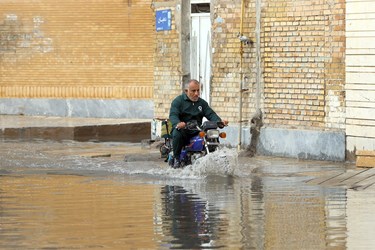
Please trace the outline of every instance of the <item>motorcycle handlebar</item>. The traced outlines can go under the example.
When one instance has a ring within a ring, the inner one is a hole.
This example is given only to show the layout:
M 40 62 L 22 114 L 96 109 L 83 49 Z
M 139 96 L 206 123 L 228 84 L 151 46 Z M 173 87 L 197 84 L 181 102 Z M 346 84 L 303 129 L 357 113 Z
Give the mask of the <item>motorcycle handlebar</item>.
M 206 127 L 204 125 L 205 123 L 203 125 L 199 126 L 197 121 L 196 120 L 192 120 L 192 121 L 187 122 L 185 128 L 183 129 L 192 130 L 196 130 L 200 131 Z M 226 126 L 228 126 L 222 121 L 218 121 L 220 122 L 215 122 L 218 128 L 222 129 L 223 128 Z
M 198 121 L 193 120 L 195 121 L 190 121 L 186 123 L 186 125 L 185 129 L 192 130 L 200 130 L 200 128 L 197 122 Z
M 220 121 L 221 122 L 217 122 L 218 127 L 221 129 L 225 127 L 226 126 L 224 122 Z

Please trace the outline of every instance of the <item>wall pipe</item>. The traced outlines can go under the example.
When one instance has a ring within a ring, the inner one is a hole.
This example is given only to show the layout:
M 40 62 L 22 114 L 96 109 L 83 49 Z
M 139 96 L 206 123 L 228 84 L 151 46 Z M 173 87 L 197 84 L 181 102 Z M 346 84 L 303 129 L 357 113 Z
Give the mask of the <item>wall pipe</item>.
M 244 76 L 243 69 L 243 43 L 240 39 L 240 75 L 239 94 L 239 123 L 238 142 L 238 150 L 240 150 L 242 145 L 242 111 L 243 83 Z M 243 28 L 245 4 L 245 0 L 241 0 L 241 13 L 240 28 L 240 32 L 239 37 L 243 36 Z
M 260 110 L 260 108 L 261 102 L 260 104 L 261 96 L 261 54 L 260 50 L 261 44 L 260 45 L 261 34 L 260 36 L 261 30 L 261 8 L 262 0 L 256 0 L 256 27 L 255 31 L 256 39 L 256 45 L 255 43 L 256 49 L 256 111 Z

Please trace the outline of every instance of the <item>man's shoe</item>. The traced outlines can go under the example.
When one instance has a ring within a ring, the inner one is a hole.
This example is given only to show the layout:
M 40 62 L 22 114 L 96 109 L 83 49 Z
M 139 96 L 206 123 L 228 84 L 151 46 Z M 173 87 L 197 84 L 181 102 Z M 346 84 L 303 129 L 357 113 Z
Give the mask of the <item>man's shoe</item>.
M 174 159 L 173 169 L 174 168 L 175 169 L 180 168 L 180 166 L 181 164 L 179 159 Z

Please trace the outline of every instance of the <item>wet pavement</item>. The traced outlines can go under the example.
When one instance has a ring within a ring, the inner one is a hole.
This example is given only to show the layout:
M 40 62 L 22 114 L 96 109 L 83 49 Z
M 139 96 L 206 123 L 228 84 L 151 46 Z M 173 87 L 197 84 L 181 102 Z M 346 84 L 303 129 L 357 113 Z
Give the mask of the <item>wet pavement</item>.
M 149 140 L 151 131 L 150 127 L 151 120 L 143 119 L 119 119 L 97 118 L 57 117 L 31 116 L 14 115 L 0 115 L 0 139 L 7 140 L 11 139 L 16 140 L 34 140 L 38 139 L 58 141 L 70 140 L 75 141 L 108 142 L 126 142 L 135 143 Z M 345 172 L 339 171 L 331 173 L 317 173 L 317 177 L 307 182 L 311 185 L 339 186 L 361 190 L 374 186 L 375 181 L 375 169 L 369 168 L 355 168 L 354 163 L 344 163 L 345 168 Z M 78 150 L 74 148 L 62 151 L 55 151 L 56 154 L 64 154 L 73 152 L 82 156 L 97 157 L 112 157 L 116 156 L 125 157 L 123 150 L 117 150 L 116 147 L 106 148 L 101 144 L 93 144 L 87 148 Z M 158 141 L 153 145 L 148 145 L 142 144 L 142 149 L 137 151 L 133 146 L 127 150 L 133 154 L 125 156 L 130 160 L 134 160 L 138 158 L 144 159 L 155 160 L 160 156 L 158 149 Z M 252 159 L 247 157 L 239 157 L 246 161 Z M 246 155 L 246 152 L 240 152 L 240 155 Z M 145 148 L 155 149 L 151 152 Z
M 0 146 L 0 249 L 7 249 L 175 249 L 206 249 L 210 248 L 231 249 L 375 249 L 375 241 L 372 234 L 375 230 L 375 185 L 371 184 L 373 169 L 356 168 L 352 163 L 309 161 L 287 158 L 257 156 L 252 158 L 240 156 L 235 149 L 223 149 L 196 165 L 180 170 L 170 169 L 160 156 L 158 143 L 150 144 L 126 141 L 112 141 L 104 142 L 92 141 L 30 139 L 1 138 Z M 2 127 L 11 127 L 9 117 L 7 125 L 1 118 Z M 37 123 L 44 127 L 41 118 L 35 118 Z M 13 118 L 20 123 L 25 118 Z

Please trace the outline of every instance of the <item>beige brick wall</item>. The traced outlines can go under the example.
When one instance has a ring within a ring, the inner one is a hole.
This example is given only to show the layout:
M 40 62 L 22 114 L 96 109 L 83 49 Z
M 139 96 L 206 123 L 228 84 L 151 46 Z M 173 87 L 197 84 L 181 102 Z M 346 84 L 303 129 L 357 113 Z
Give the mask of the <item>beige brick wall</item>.
M 256 77 L 255 56 L 255 52 L 254 44 L 242 45 L 238 37 L 241 30 L 241 6 L 240 1 L 220 0 L 217 6 L 214 6 L 212 36 L 212 41 L 214 50 L 213 57 L 213 67 L 212 72 L 213 76 L 212 89 L 212 105 L 216 111 L 231 122 L 236 123 L 240 122 L 239 119 L 240 106 L 239 105 L 241 89 L 248 89 L 248 92 L 243 92 L 242 120 L 249 120 L 252 114 L 255 110 L 255 81 Z M 245 6 L 245 12 L 243 18 L 243 30 L 242 34 L 247 36 L 253 41 L 255 41 L 255 9 L 253 1 L 246 1 Z M 241 82 L 241 74 L 243 74 L 244 80 Z
M 181 12 L 176 9 L 177 2 L 173 0 L 169 1 L 165 0 L 163 1 L 153 1 L 154 11 L 166 9 L 170 9 L 172 13 L 172 29 L 170 30 L 156 32 L 156 44 L 154 56 L 154 71 L 155 69 L 154 79 L 155 83 L 154 88 L 154 116 L 158 118 L 168 118 L 169 114 L 170 104 L 174 97 L 181 93 L 182 89 L 181 51 L 180 42 L 180 24 L 175 21 L 181 19 Z
M 265 123 L 277 126 L 281 125 L 304 128 L 343 128 L 344 106 L 343 94 L 345 74 L 344 11 L 345 5 L 343 0 L 334 1 L 305 1 L 267 1 L 267 5 L 264 9 L 264 23 L 263 27 L 264 37 L 264 59 L 265 103 L 264 110 L 266 114 Z
M 264 113 L 264 121 L 267 126 L 291 128 L 312 129 L 343 129 L 345 118 L 344 100 L 345 68 L 345 0 L 321 0 L 317 1 L 301 0 L 261 0 L 261 37 L 260 41 L 261 57 L 260 107 Z M 222 116 L 228 118 L 233 123 L 239 123 L 239 103 L 241 76 L 241 43 L 237 37 L 241 27 L 241 1 L 222 0 L 212 2 L 212 45 L 213 49 L 212 62 L 212 106 Z M 178 93 L 180 89 L 179 83 L 182 75 L 178 73 L 179 61 L 178 35 L 175 30 L 157 34 L 157 44 L 155 60 L 156 64 L 155 69 L 155 110 L 157 115 L 162 115 L 168 112 L 170 102 L 174 95 Z M 256 20 L 256 0 L 245 1 L 245 13 L 243 19 L 243 34 L 251 38 L 251 45 L 243 45 L 242 56 L 242 72 L 244 77 L 243 86 L 249 90 L 243 93 L 243 120 L 249 120 L 256 107 L 256 51 L 255 46 L 256 38 L 255 34 Z M 168 94 L 164 91 L 168 85 L 171 90 Z M 170 1 L 173 5 L 177 1 Z M 168 61 L 172 52 L 172 59 Z M 163 67 L 158 66 L 162 63 Z
M 77 0 L 51 1 L 46 0 L 1 1 L 0 6 L 0 65 L 1 69 L 0 88 L 0 98 L 90 98 L 121 99 L 151 99 L 153 95 L 153 78 L 154 66 L 153 62 L 154 42 L 154 22 L 153 13 L 148 0 L 137 0 L 127 1 L 117 0 L 99 1 Z

